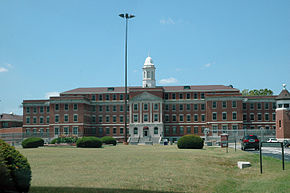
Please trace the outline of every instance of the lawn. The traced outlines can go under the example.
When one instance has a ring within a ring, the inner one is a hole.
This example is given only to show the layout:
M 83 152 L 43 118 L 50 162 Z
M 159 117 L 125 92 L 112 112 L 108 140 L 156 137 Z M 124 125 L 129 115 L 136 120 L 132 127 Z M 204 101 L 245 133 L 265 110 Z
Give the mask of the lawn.
M 99 149 L 47 147 L 34 149 L 18 149 L 21 153 L 27 157 L 32 169 L 32 181 L 31 192 L 49 193 L 54 192 L 60 193 L 69 192 L 75 193 L 92 192 L 138 192 L 142 193 L 149 192 L 289 192 L 290 188 L 290 162 L 286 162 L 285 166 L 286 170 L 282 172 L 281 165 L 281 161 L 273 158 L 267 157 L 263 157 L 263 169 L 264 173 L 260 175 L 259 164 L 259 155 L 249 153 L 238 150 L 229 149 L 229 153 L 226 153 L 225 149 L 211 147 L 207 147 L 201 150 L 179 150 L 175 145 L 171 146 L 163 146 L 159 145 L 149 146 L 132 146 L 118 145 L 116 146 L 107 146 Z M 237 168 L 237 161 L 250 161 L 253 167 L 242 170 Z

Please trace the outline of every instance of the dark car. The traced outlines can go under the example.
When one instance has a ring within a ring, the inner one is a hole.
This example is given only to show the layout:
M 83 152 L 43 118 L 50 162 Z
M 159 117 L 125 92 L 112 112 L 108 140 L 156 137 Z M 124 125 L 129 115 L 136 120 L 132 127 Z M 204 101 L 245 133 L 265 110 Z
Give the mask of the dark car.
M 245 150 L 250 148 L 254 148 L 255 150 L 259 150 L 259 140 L 257 136 L 255 135 L 248 135 L 246 136 L 245 136 L 242 138 L 241 147 L 242 150 Z

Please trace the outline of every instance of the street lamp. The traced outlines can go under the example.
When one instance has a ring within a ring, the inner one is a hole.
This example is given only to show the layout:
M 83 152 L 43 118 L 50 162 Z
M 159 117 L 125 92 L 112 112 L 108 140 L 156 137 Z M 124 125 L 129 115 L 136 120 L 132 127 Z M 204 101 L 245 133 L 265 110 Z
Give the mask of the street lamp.
M 127 98 L 128 100 L 127 93 L 127 39 L 128 23 L 128 19 L 135 17 L 136 16 L 126 13 L 124 14 L 119 14 L 119 16 L 126 19 L 126 25 L 125 42 L 125 98 L 124 111 L 125 117 L 124 115 L 125 119 L 125 129 L 124 142 L 127 143 Z

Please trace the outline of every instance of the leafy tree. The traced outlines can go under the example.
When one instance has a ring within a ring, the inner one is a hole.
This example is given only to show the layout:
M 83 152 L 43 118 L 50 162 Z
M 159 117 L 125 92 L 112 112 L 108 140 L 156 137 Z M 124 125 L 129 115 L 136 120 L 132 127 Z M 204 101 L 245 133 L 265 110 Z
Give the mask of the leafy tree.
M 273 91 L 269 89 L 261 89 L 259 90 L 255 89 L 251 90 L 247 89 L 243 89 L 245 90 L 242 90 L 242 95 L 245 96 L 271 96 L 273 95 Z

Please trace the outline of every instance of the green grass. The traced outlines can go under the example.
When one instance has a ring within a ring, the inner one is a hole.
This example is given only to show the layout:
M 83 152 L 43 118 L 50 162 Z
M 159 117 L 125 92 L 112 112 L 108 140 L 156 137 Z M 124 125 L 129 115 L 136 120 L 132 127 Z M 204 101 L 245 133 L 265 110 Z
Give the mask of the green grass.
M 287 192 L 290 188 L 290 164 L 288 161 L 285 165 L 286 170 L 282 172 L 281 165 L 281 161 L 273 158 L 263 157 L 264 174 L 260 174 L 259 165 L 259 155 L 249 153 L 238 150 L 229 149 L 229 153 L 226 153 L 225 149 L 210 147 L 200 150 L 177 149 L 177 146 L 132 146 L 118 145 L 116 146 L 104 146 L 104 148 L 95 149 L 91 148 L 66 148 L 48 147 L 33 149 L 19 149 L 21 153 L 27 157 L 32 169 L 32 183 L 31 192 L 48 193 L 55 192 L 59 193 L 64 192 L 80 193 L 87 192 L 138 192 L 142 193 L 149 192 Z M 241 170 L 237 168 L 237 161 L 251 161 L 252 167 Z

